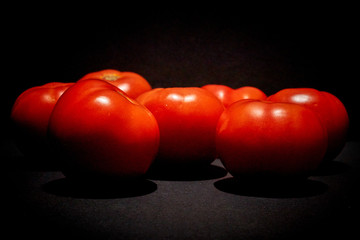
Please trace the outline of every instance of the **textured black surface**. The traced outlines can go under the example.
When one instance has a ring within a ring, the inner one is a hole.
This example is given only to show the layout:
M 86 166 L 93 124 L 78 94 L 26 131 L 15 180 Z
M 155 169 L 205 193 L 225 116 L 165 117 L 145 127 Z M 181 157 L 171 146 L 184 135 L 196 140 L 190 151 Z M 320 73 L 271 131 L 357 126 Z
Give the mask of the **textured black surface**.
M 70 183 L 60 172 L 35 169 L 33 165 L 23 163 L 32 160 L 21 156 L 14 148 L 6 154 L 2 161 L 17 163 L 2 172 L 2 205 L 4 209 L 2 214 L 4 231 L 12 236 L 33 236 L 41 239 L 77 237 L 81 239 L 304 239 L 310 237 L 324 238 L 337 237 L 344 239 L 354 239 L 359 236 L 358 230 L 360 167 L 360 144 L 356 142 L 348 142 L 341 155 L 334 161 L 306 180 L 296 183 L 284 183 L 275 186 L 265 183 L 237 182 L 223 169 L 219 160 L 199 174 L 157 175 L 130 185 L 115 183 L 104 186 Z

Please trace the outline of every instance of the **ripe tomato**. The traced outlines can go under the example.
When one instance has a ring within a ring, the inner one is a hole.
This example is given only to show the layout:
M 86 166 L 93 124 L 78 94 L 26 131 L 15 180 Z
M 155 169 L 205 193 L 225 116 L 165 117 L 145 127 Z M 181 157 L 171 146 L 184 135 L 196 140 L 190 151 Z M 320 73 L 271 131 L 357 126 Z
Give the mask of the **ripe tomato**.
M 106 81 L 112 84 L 120 89 L 126 93 L 130 97 L 135 99 L 137 97 L 141 94 L 152 89 L 152 88 L 148 81 L 140 75 L 136 73 L 132 72 L 121 72 L 117 70 L 111 69 L 100 70 L 102 71 L 93 72 L 89 73 L 82 77 L 79 81 L 90 79 L 97 79 Z
M 345 144 L 347 131 L 349 124 L 349 120 L 347 112 L 341 101 L 335 96 L 327 92 L 309 88 L 293 88 L 291 89 L 284 89 L 269 97 L 270 101 L 294 103 L 308 107 L 317 113 L 327 130 L 328 136 L 328 148 L 326 156 L 327 159 L 333 159 L 339 154 Z
M 23 92 L 16 100 L 12 108 L 11 114 L 11 118 L 15 125 L 17 145 L 24 154 L 40 156 L 47 154 L 46 134 L 49 120 L 52 111 L 58 99 L 73 83 L 68 83 L 52 82 L 44 85 L 30 88 Z
M 216 142 L 217 150 L 221 160 L 228 171 L 234 176 L 274 176 L 278 177 L 291 176 L 300 176 L 305 175 L 316 169 L 322 160 L 326 150 L 327 144 L 327 136 L 326 131 L 316 113 L 308 108 L 299 105 L 287 103 L 275 103 L 263 101 L 251 100 L 244 100 L 232 104 L 220 117 L 217 128 Z
M 159 125 L 160 131 L 160 143 L 158 156 L 156 162 L 161 165 L 184 165 L 198 165 L 211 163 L 214 159 L 216 155 L 215 144 L 215 133 L 217 121 L 224 109 L 220 101 L 212 94 L 204 89 L 193 87 L 186 87 L 182 88 L 162 88 L 154 89 L 139 96 L 137 100 L 148 108 L 154 115 Z
M 233 89 L 225 85 L 209 84 L 202 87 L 202 88 L 207 90 L 213 93 L 224 105 L 226 107 L 235 102 L 240 100 L 249 99 L 266 100 L 267 97 L 266 94 L 259 89 L 254 87 L 249 86 L 245 86 L 237 89 Z
M 142 176 L 148 169 L 157 153 L 159 142 L 159 131 L 157 123 L 151 112 L 134 100 L 130 98 L 118 88 L 104 81 L 96 80 L 84 80 L 75 84 L 65 92 L 56 105 L 50 119 L 48 133 L 56 149 L 62 156 L 62 168 L 65 175 L 72 177 L 84 177 L 111 176 L 124 178 Z

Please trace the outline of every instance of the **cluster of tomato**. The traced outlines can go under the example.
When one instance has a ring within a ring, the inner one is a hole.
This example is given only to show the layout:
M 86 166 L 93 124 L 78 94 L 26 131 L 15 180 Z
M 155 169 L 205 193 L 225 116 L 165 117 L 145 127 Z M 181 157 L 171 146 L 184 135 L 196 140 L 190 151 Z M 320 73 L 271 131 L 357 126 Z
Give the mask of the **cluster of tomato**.
M 12 109 L 11 117 L 17 128 L 19 146 L 25 153 L 34 154 L 44 153 L 50 147 L 52 156 L 49 160 L 56 159 L 56 163 L 67 176 L 113 176 L 127 178 L 142 176 L 147 172 L 151 165 L 166 167 L 191 167 L 209 164 L 218 156 L 228 171 L 234 176 L 305 176 L 318 168 L 321 163 L 338 155 L 345 143 L 349 121 L 345 107 L 338 98 L 329 93 L 307 88 L 284 89 L 268 97 L 259 89 L 252 87 L 243 87 L 235 89 L 222 85 L 208 85 L 200 87 L 162 88 L 153 89 L 143 77 L 135 73 L 107 69 L 87 74 L 75 83 L 51 83 L 28 89 L 18 97 Z

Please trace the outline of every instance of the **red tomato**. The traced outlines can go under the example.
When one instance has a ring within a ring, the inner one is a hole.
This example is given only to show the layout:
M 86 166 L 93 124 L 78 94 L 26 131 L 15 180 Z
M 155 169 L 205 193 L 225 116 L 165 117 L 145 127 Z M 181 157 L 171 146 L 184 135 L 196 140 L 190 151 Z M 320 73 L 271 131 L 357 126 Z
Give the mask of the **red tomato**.
M 100 71 L 89 73 L 82 77 L 79 81 L 90 79 L 97 79 L 106 81 L 112 84 L 120 89 L 126 93 L 130 97 L 135 99 L 137 97 L 141 94 L 152 89 L 152 88 L 148 81 L 140 75 L 136 73 L 132 72 L 121 72 L 117 70 L 110 69 L 106 69 Z
M 269 101 L 294 103 L 308 107 L 317 113 L 327 130 L 328 136 L 328 149 L 326 158 L 329 159 L 335 158 L 340 152 L 345 144 L 347 131 L 349 124 L 349 120 L 347 112 L 344 106 L 338 98 L 327 92 L 319 91 L 315 89 L 307 88 L 295 88 L 291 89 L 284 89 L 269 97 Z
M 223 85 L 210 84 L 202 87 L 202 88 L 207 90 L 211 92 L 223 103 L 225 107 L 227 107 L 233 103 L 240 100 L 249 99 L 266 100 L 267 97 L 265 93 L 263 93 L 260 89 L 253 87 L 249 86 L 245 86 L 237 89 L 233 89 L 225 85 Z
M 56 105 L 51 116 L 49 124 L 49 136 L 59 153 L 63 155 L 63 171 L 68 176 L 74 177 L 112 176 L 124 178 L 142 176 L 148 169 L 157 153 L 159 142 L 159 131 L 157 123 L 151 112 L 117 88 L 107 82 L 98 80 L 84 80 L 75 84 L 65 92 Z
M 24 154 L 31 155 L 43 155 L 46 151 L 47 146 L 46 143 L 46 135 L 49 119 L 52 111 L 58 99 L 73 83 L 66 83 L 52 82 L 44 85 L 30 88 L 23 92 L 16 100 L 12 108 L 11 114 L 11 118 L 15 125 L 16 129 L 16 140 L 20 149 Z
M 234 176 L 275 176 L 280 177 L 289 176 L 303 176 L 316 169 L 322 160 L 327 147 L 327 136 L 326 131 L 316 113 L 308 108 L 294 104 L 286 103 L 275 103 L 263 101 L 249 100 L 244 100 L 232 104 L 220 117 L 217 128 L 216 142 L 217 150 L 221 160 L 228 171 Z
M 160 131 L 160 143 L 158 157 L 156 161 L 162 165 L 195 165 L 208 164 L 212 162 L 216 156 L 215 143 L 215 133 L 217 121 L 224 109 L 220 101 L 212 94 L 204 89 L 192 87 L 185 87 L 183 88 L 164 88 L 154 89 L 139 96 L 137 100 L 148 108 L 154 115 L 159 125 Z

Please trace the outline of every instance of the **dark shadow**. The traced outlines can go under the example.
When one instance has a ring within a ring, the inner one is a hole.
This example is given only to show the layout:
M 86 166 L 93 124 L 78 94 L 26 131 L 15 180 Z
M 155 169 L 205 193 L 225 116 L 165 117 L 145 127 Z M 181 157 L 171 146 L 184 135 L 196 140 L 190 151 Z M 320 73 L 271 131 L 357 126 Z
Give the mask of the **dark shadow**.
M 257 180 L 244 178 L 226 178 L 215 182 L 214 185 L 218 190 L 229 193 L 237 195 L 256 197 L 273 198 L 292 198 L 309 197 L 319 195 L 327 191 L 328 187 L 326 184 L 318 181 L 306 179 L 287 179 L 279 180 L 281 179 L 273 180 L 265 179 L 261 180 Z
M 26 145 L 18 143 L 18 141 L 9 139 L 7 143 L 7 147 L 9 148 L 9 153 L 8 158 L 12 159 L 9 162 L 7 167 L 11 169 L 21 170 L 38 171 L 60 171 L 60 167 L 58 165 L 60 159 L 57 159 L 58 154 L 54 153 L 54 151 L 48 144 L 40 143 L 35 141 L 31 143 L 26 141 Z
M 226 176 L 227 172 L 224 168 L 217 166 L 213 165 L 195 166 L 178 166 L 176 167 L 153 165 L 149 170 L 146 176 L 149 179 L 156 180 L 179 181 L 192 181 L 207 180 L 220 178 Z
M 324 163 L 319 166 L 319 168 L 312 173 L 312 176 L 329 176 L 343 173 L 349 170 L 350 168 L 348 165 L 342 162 L 336 161 L 325 161 Z
M 8 166 L 12 169 L 22 170 L 35 171 L 40 171 L 44 172 L 49 171 L 60 171 L 60 167 L 58 166 L 57 165 L 53 158 L 42 156 L 34 157 L 36 156 L 15 156 L 17 157 L 12 157 L 12 162 L 10 166 Z
M 71 179 L 67 178 L 63 178 L 54 180 L 43 185 L 42 188 L 45 192 L 59 196 L 76 198 L 99 199 L 127 198 L 132 197 L 142 196 L 153 192 L 157 190 L 157 184 L 151 181 L 145 179 L 127 180 L 128 181 L 119 180 L 93 181 L 75 181 Z

